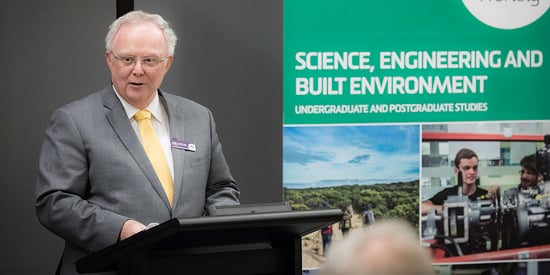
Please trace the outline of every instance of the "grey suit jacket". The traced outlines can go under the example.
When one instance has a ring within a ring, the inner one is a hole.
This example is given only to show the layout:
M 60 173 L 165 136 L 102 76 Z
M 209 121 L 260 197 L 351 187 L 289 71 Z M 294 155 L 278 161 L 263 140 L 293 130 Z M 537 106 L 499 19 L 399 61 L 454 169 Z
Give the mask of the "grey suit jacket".
M 113 244 L 117 242 L 123 223 L 130 218 L 145 224 L 162 222 L 172 218 L 194 217 L 204 215 L 207 208 L 213 205 L 239 205 L 239 190 L 231 174 L 222 151 L 211 112 L 203 106 L 184 98 L 159 91 L 160 99 L 168 114 L 174 166 L 174 201 L 171 207 L 151 164 L 112 87 L 108 86 L 100 91 L 62 107 L 54 112 L 48 124 L 40 157 L 36 189 L 36 211 L 40 222 L 51 231 L 65 240 L 61 274 L 76 274 L 74 262 L 89 253 Z M 194 144 L 196 150 L 192 150 L 180 144 Z

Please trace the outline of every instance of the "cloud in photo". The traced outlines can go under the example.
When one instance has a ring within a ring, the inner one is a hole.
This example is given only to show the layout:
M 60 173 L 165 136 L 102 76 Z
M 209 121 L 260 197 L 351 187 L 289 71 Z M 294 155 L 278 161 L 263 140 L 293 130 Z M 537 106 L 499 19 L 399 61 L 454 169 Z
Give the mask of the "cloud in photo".
M 283 132 L 283 186 L 291 188 L 322 187 L 350 184 L 368 184 L 415 180 L 419 178 L 419 165 L 420 132 L 418 125 L 392 125 L 388 126 L 340 126 L 284 127 Z

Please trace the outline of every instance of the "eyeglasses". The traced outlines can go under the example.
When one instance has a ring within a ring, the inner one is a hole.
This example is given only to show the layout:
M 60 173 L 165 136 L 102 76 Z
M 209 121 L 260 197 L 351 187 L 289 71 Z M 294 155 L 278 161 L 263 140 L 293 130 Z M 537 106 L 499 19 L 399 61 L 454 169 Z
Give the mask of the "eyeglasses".
M 151 68 L 151 69 L 159 67 L 159 65 L 163 62 L 168 59 L 168 57 L 160 58 L 152 56 L 150 57 L 145 57 L 139 58 L 134 56 L 128 55 L 116 55 L 111 51 L 110 53 L 118 62 L 121 66 L 125 66 L 128 67 L 133 66 L 139 61 L 141 62 L 142 66 L 147 68 Z

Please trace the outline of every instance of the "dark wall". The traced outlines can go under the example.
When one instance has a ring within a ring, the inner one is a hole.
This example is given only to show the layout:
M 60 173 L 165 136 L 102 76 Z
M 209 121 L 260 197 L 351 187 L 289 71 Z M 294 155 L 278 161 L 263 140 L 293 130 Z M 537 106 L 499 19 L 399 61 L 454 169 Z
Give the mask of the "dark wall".
M 173 26 L 179 38 L 174 63 L 164 82 L 163 89 L 188 97 L 204 104 L 211 108 L 215 116 L 221 141 L 233 173 L 242 188 L 242 201 L 247 202 L 273 202 L 282 200 L 282 19 L 282 0 L 158 0 L 154 1 L 142 0 L 134 0 L 135 8 L 163 15 Z
M 55 108 L 100 89 L 109 82 L 109 73 L 104 60 L 104 37 L 108 26 L 116 15 L 116 2 L 91 0 L 27 1 L 8 0 L 3 2 L 0 12 L 0 36 L 2 40 L 0 48 L 0 78 L 2 85 L 0 151 L 2 155 L 0 159 L 0 212 L 2 223 L 0 231 L 3 247 L 0 274 L 52 274 L 62 249 L 62 241 L 39 225 L 34 212 L 34 189 L 38 156 L 47 120 Z M 217 121 L 219 134 L 234 175 L 241 187 L 243 203 L 274 202 L 282 200 L 281 166 L 282 76 L 282 0 L 186 0 L 182 1 L 135 1 L 135 8 L 161 14 L 172 23 L 180 39 L 176 51 L 175 62 L 163 85 L 166 91 L 189 97 L 211 108 Z

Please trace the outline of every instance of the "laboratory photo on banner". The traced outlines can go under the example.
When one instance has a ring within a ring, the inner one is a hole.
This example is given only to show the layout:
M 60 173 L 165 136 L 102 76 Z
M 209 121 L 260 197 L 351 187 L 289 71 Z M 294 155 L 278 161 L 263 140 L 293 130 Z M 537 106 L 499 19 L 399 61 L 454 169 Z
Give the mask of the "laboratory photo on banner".
M 401 218 L 418 228 L 419 207 L 420 125 L 356 126 L 295 126 L 283 127 L 283 176 L 284 200 L 295 210 L 304 210 L 330 208 L 340 208 L 344 214 L 342 220 L 323 229 L 302 237 L 302 262 L 304 268 L 318 268 L 325 260 L 326 253 L 332 245 L 340 241 L 347 235 L 356 230 L 364 230 L 376 222 L 391 218 Z
M 550 260 L 550 158 L 550 121 L 522 121 L 520 122 L 477 122 L 422 125 L 422 156 L 420 188 L 421 204 L 421 228 L 422 242 L 430 248 L 435 263 L 451 263 L 509 262 L 531 260 Z

